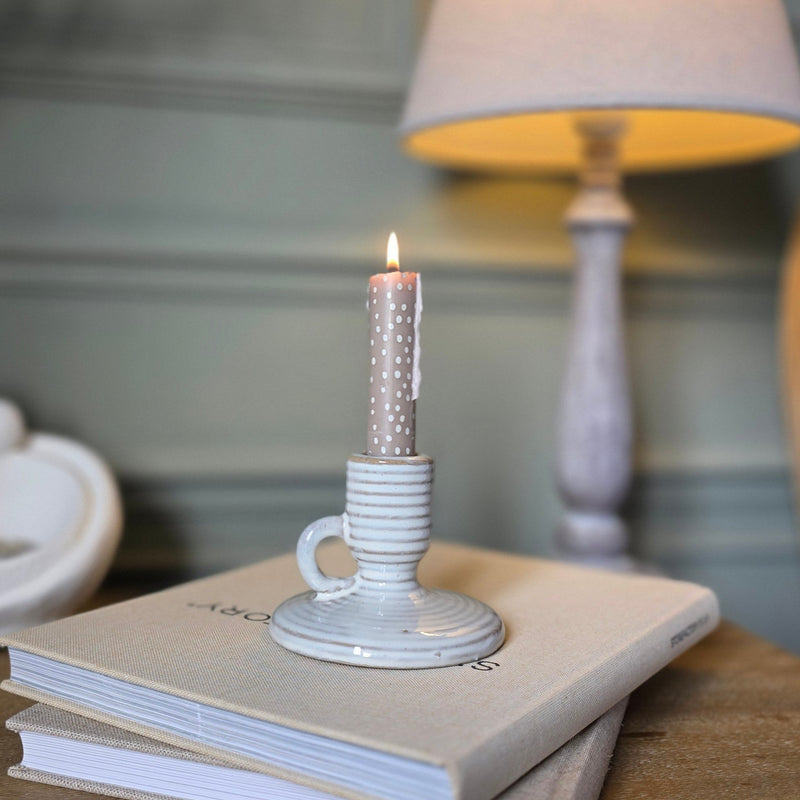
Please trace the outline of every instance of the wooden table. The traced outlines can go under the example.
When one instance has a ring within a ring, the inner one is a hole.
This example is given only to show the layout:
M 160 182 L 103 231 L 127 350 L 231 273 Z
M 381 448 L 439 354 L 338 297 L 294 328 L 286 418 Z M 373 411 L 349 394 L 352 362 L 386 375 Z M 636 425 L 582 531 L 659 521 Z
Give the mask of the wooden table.
M 605 800 L 632 800 L 636 798 L 667 798 L 671 800 L 698 800 L 705 798 L 800 799 L 800 659 L 731 624 L 723 623 L 720 628 L 647 682 L 632 695 L 601 798 Z
M 641 687 L 632 696 L 602 795 L 602 800 L 697 800 L 734 797 L 779 800 L 800 799 L 800 659 L 726 622 L 719 629 Z M 0 733 L 0 798 L 7 800 L 88 800 L 92 795 L 9 778 L 4 771 L 22 757 L 17 736 L 4 729 Z M 20 698 L 0 691 L 0 719 L 4 719 L 30 704 Z M 0 655 L 0 677 L 8 675 L 8 656 L 4 651 Z

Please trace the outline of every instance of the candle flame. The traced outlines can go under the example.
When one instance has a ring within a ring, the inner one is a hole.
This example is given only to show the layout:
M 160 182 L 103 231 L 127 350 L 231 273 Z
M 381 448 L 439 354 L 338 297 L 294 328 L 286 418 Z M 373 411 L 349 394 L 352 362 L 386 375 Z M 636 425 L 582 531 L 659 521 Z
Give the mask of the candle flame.
M 391 232 L 388 240 L 387 249 L 387 271 L 399 270 L 399 249 L 397 237 L 395 232 Z

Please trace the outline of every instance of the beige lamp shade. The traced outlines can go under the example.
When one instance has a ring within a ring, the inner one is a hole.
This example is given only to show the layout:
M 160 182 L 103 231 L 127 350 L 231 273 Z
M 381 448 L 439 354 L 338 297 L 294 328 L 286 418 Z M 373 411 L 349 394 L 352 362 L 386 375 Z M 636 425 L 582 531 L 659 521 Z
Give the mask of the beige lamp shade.
M 781 0 L 438 0 L 434 5 L 400 130 L 408 153 L 442 165 L 502 169 L 570 170 L 579 168 L 580 150 L 574 127 L 575 114 L 596 111 L 622 111 L 626 125 L 622 146 L 622 168 L 632 170 L 697 166 L 756 158 L 778 153 L 800 144 L 800 73 Z

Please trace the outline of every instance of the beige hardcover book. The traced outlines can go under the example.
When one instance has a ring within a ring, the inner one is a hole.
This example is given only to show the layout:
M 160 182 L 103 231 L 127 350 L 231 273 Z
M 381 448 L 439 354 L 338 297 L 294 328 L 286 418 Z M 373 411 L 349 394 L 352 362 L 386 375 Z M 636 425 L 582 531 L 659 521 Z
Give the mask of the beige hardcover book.
M 248 768 L 347 798 L 488 800 L 501 792 L 717 625 L 719 605 L 710 589 L 652 576 L 619 575 L 565 564 L 447 544 L 435 544 L 421 564 L 422 584 L 465 592 L 491 605 L 506 622 L 507 640 L 496 654 L 478 663 L 428 670 L 380 670 L 321 662 L 283 650 L 268 635 L 269 614 L 280 601 L 304 589 L 293 554 L 7 636 L 12 675 L 3 688 L 180 747 L 229 760 Z M 325 555 L 327 572 L 347 572 L 349 553 L 333 547 Z
M 7 720 L 6 726 L 20 735 L 23 745 L 23 761 L 7 771 L 13 777 L 133 800 L 176 800 L 218 800 L 274 798 L 298 798 L 298 787 L 263 773 L 243 770 L 230 762 L 201 755 L 43 704 L 36 704 Z M 499 796 L 497 800 L 597 800 L 627 702 L 623 700 L 586 729 L 569 741 Z M 332 798 L 308 788 L 307 797 Z

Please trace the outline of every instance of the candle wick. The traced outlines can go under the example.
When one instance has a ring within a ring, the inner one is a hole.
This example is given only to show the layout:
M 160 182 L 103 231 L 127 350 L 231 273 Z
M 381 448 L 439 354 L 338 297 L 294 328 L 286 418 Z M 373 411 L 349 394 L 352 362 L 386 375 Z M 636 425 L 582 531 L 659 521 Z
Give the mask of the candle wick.
M 387 272 L 399 272 L 399 265 L 395 263 L 391 262 L 387 265 Z

